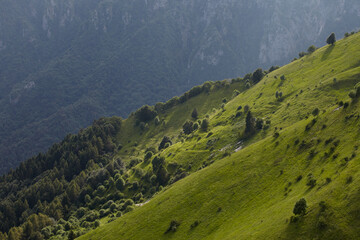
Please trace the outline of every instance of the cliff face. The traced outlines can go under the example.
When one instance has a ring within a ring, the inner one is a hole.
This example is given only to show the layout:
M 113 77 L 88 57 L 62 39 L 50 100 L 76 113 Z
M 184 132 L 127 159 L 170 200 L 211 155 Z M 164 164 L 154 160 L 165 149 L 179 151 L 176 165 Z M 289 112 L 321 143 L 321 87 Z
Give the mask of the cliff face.
M 181 0 L 177 1 L 159 0 L 136 0 L 132 1 L 98 0 L 3 0 L 0 15 L 0 157 L 5 166 L 0 172 L 5 170 L 31 155 L 43 150 L 66 134 L 89 124 L 93 119 L 101 116 L 118 115 L 126 116 L 129 112 L 144 104 L 153 104 L 178 94 L 201 82 L 239 76 L 258 68 L 285 63 L 312 44 L 322 45 L 330 32 L 336 32 L 338 37 L 347 31 L 355 30 L 360 19 L 360 3 L 355 0 L 308 0 L 304 1 L 286 0 Z
M 263 37 L 260 44 L 260 49 L 259 60 L 262 64 L 268 62 L 273 63 L 282 62 L 295 56 L 298 51 L 303 50 L 310 44 L 323 45 L 326 38 L 330 32 L 336 32 L 338 37 L 342 37 L 344 32 L 356 30 L 359 28 L 358 22 L 360 15 L 360 2 L 356 1 L 340 0 L 330 1 L 312 0 L 306 1 L 275 1 L 271 11 L 273 12 L 267 22 Z

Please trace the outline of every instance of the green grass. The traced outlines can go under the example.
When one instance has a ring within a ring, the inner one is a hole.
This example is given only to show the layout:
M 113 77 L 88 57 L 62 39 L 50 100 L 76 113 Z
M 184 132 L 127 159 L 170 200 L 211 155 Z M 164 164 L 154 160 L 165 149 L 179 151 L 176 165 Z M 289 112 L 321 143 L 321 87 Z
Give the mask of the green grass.
M 221 96 L 203 95 L 193 99 L 182 106 L 172 109 L 162 117 L 168 123 L 159 131 L 153 126 L 145 133 L 133 136 L 132 141 L 138 141 L 137 151 L 143 151 L 145 146 L 158 144 L 164 134 L 174 137 L 175 144 L 161 153 L 168 162 L 176 162 L 184 166 L 192 164 L 191 175 L 166 188 L 155 196 L 145 205 L 137 208 L 132 212 L 81 237 L 78 239 L 360 239 L 359 194 L 358 186 L 360 182 L 359 120 L 360 106 L 355 100 L 347 109 L 338 108 L 338 101 L 350 101 L 348 93 L 360 79 L 360 35 L 356 34 L 338 42 L 333 46 L 326 46 L 265 76 L 263 80 L 227 103 L 223 112 L 219 107 Z M 255 117 L 271 120 L 270 128 L 260 132 L 249 140 L 243 143 L 244 149 L 234 152 L 244 127 L 244 117 L 233 118 L 239 105 L 249 105 Z M 201 117 L 209 113 L 211 137 L 207 137 L 208 133 L 197 131 L 183 141 L 176 140 L 183 122 L 188 119 L 194 106 L 199 109 Z M 308 204 L 307 214 L 296 223 L 289 223 L 295 203 L 304 196 Z M 315 118 L 310 114 L 316 107 L 321 110 L 313 127 L 307 132 L 304 128 Z M 313 189 L 306 185 L 307 177 L 310 172 L 318 182 Z M 175 232 L 165 233 L 173 219 L 181 224 Z M 283 92 L 283 101 L 278 101 L 275 97 L 275 91 Z M 320 201 L 325 201 L 327 209 L 321 213 L 319 205 Z M 229 99 L 232 88 L 227 92 L 216 91 Z M 210 149 L 207 145 L 209 139 L 217 139 Z M 202 164 L 213 160 L 208 166 L 199 170 Z M 231 156 L 224 156 L 225 149 L 231 152 Z M 129 133 L 123 133 L 124 139 L 130 139 Z M 279 138 L 272 137 L 275 131 L 279 132 Z M 321 222 L 327 223 L 325 227 L 318 227 Z M 336 138 L 331 143 L 324 143 L 331 138 Z M 124 157 L 129 156 L 123 151 L 119 154 Z M 283 75 L 287 78 L 283 82 L 279 77 Z M 200 223 L 195 227 L 190 227 L 196 221 Z M 302 179 L 296 183 L 296 178 L 301 175 Z M 331 178 L 331 182 L 327 182 L 326 178 Z M 336 139 L 340 143 L 335 146 Z

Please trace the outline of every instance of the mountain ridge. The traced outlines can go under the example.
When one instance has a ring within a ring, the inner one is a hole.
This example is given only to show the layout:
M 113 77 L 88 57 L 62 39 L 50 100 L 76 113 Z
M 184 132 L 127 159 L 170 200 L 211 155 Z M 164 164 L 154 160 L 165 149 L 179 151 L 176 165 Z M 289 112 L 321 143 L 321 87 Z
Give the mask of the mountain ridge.
M 44 151 L 53 143 L 60 140 L 69 132 L 74 132 L 90 124 L 92 120 L 104 116 L 119 115 L 123 117 L 140 106 L 166 100 L 208 80 L 215 80 L 238 76 L 253 71 L 258 67 L 285 63 L 298 52 L 311 44 L 322 45 L 327 34 L 333 30 L 338 35 L 357 29 L 360 5 L 357 1 L 351 0 L 330 2 L 326 1 L 308 1 L 303 5 L 287 1 L 258 1 L 252 2 L 228 0 L 224 1 L 141 1 L 126 2 L 116 1 L 61 1 L 33 0 L 29 1 L 5 1 L 1 10 L 0 39 L 0 104 L 2 110 L 0 114 L 0 151 L 3 173 L 37 152 Z M 69 120 L 64 128 L 55 116 L 64 116 Z

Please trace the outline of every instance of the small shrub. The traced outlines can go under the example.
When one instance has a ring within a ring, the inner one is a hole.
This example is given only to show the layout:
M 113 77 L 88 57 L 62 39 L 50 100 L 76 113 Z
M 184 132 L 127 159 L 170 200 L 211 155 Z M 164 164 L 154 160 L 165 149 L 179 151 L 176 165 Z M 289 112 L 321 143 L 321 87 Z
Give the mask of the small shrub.
M 155 125 L 157 125 L 157 127 L 160 123 L 161 122 L 158 116 L 157 116 L 154 121 Z
M 183 132 L 188 135 L 188 134 L 192 133 L 194 129 L 193 128 L 193 122 L 191 121 L 186 121 L 183 126 Z
M 145 162 L 152 158 L 153 154 L 153 152 L 150 151 L 146 152 L 146 153 L 144 157 L 144 160 Z
M 356 92 L 353 90 L 348 93 L 350 94 L 348 94 L 350 98 L 355 99 L 356 97 Z
M 301 58 L 307 55 L 307 53 L 305 52 L 300 52 L 299 54 L 299 58 Z
M 236 88 L 233 92 L 233 97 L 235 97 L 239 95 L 240 93 Z
M 176 232 L 177 229 L 180 225 L 180 223 L 175 220 L 172 220 L 170 223 L 170 225 L 166 232 L 166 233 L 171 232 Z
M 280 68 L 279 66 L 271 66 L 268 71 L 269 73 L 276 70 Z
M 125 210 L 124 209 L 124 213 L 126 213 L 130 212 L 134 210 L 134 206 L 127 206 Z
M 316 184 L 316 180 L 311 173 L 310 175 L 309 173 L 306 185 L 310 187 L 311 188 L 313 188 Z
M 209 126 L 209 121 L 207 119 L 203 119 L 203 120 L 201 124 L 201 130 L 203 131 L 207 131 Z
M 98 220 L 96 220 L 94 224 L 95 229 L 96 228 L 100 226 L 100 221 Z
M 320 216 L 318 220 L 317 227 L 322 230 L 323 228 L 324 230 L 327 226 L 326 219 L 325 220 L 324 216 Z
M 302 175 L 300 175 L 296 178 L 296 182 L 298 182 L 302 180 Z
M 165 148 L 166 148 L 167 145 L 166 144 L 169 143 L 168 145 L 171 145 L 172 143 L 172 142 L 169 137 L 165 136 L 164 136 L 158 148 L 159 151 Z
M 352 183 L 353 182 L 353 178 L 354 177 L 351 176 L 347 177 L 346 182 L 348 184 Z
M 198 226 L 200 223 L 197 219 L 195 222 L 191 224 L 190 228 L 192 229 Z
M 244 113 L 247 113 L 250 109 L 251 108 L 247 105 L 245 105 L 244 108 Z
M 294 223 L 298 222 L 299 218 L 298 216 L 291 216 L 290 219 L 290 223 Z
M 287 79 L 286 78 L 285 75 L 283 75 L 279 78 L 283 81 Z
M 294 207 L 293 212 L 296 215 L 304 215 L 306 212 L 307 204 L 305 199 L 303 198 L 302 198 L 298 201 L 297 201 Z
M 312 113 L 313 116 L 317 116 L 319 113 L 320 112 L 318 108 L 315 108 L 312 112 Z
M 255 127 L 258 131 L 259 130 L 263 129 L 263 124 L 264 126 L 263 122 L 264 123 L 262 119 L 256 119 Z
M 339 145 L 340 141 L 339 139 L 335 141 L 334 140 L 333 145 L 336 147 Z
M 309 131 L 315 124 L 317 121 L 315 118 L 313 119 L 312 120 L 309 124 L 306 125 L 305 131 Z
M 316 51 L 316 47 L 313 45 L 311 45 L 307 50 L 308 53 L 310 54 Z
M 319 204 L 320 210 L 320 212 L 325 212 L 327 208 L 325 201 L 321 201 Z

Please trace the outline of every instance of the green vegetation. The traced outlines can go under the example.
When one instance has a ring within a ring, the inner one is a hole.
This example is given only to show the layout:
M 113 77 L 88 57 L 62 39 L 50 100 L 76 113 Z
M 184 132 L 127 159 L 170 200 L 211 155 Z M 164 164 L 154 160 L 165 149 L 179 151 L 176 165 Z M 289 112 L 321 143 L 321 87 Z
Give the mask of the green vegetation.
M 91 124 L 93 120 L 101 117 L 120 116 L 126 119 L 129 114 L 145 104 L 154 105 L 158 102 L 164 101 L 208 80 L 216 80 L 243 75 L 250 71 L 245 84 L 248 89 L 277 67 L 271 67 L 269 71 L 253 70 L 277 64 L 283 64 L 305 46 L 312 44 L 322 46 L 330 30 L 338 36 L 359 27 L 360 11 L 356 0 L 347 0 L 339 7 L 338 1 L 327 1 L 325 5 L 314 1 L 307 3 L 300 1 L 283 2 L 275 0 L 259 0 L 250 5 L 241 1 L 232 0 L 221 3 L 217 0 L 199 0 L 191 4 L 186 0 L 171 1 L 167 0 L 139 1 L 87 0 L 20 0 L 16 1 L 2 0 L 0 11 L 0 157 L 0 174 L 7 173 L 11 168 L 15 169 L 23 161 L 40 152 L 44 152 L 56 142 L 60 142 L 68 133 L 74 133 Z M 138 123 L 142 131 L 148 131 L 151 127 L 145 120 Z M 345 36 L 352 36 L 353 31 Z M 230 100 L 232 95 L 225 97 Z
M 326 42 L 328 44 L 334 45 L 336 41 L 335 33 L 331 33 L 327 39 Z
M 359 82 L 360 34 L 354 34 L 332 46 L 326 46 L 285 66 L 266 73 L 256 85 L 252 73 L 241 79 L 208 82 L 166 102 L 142 108 L 124 120 L 116 117 L 98 119 L 92 126 L 66 138 L 47 152 L 25 161 L 20 167 L 1 178 L 0 191 L 0 226 L 2 233 L 0 239 L 6 235 L 12 238 L 69 239 L 76 237 L 81 239 L 301 239 L 341 239 L 356 239 L 360 237 L 360 220 L 357 216 L 359 196 L 357 187 L 360 182 L 359 165 L 359 131 L 360 103 L 348 95 Z M 185 134 L 184 127 L 187 122 L 192 122 L 192 131 Z M 280 101 L 273 96 L 277 91 L 282 93 Z M 195 107 L 198 114 L 197 120 L 191 117 Z M 140 123 L 148 124 L 146 128 L 139 128 Z M 143 111 L 148 118 L 138 113 Z M 240 94 L 234 95 L 236 89 Z
M 359 219 L 355 213 L 359 209 L 356 203 L 359 198 L 356 186 L 359 182 L 358 145 L 357 141 L 359 124 L 357 118 L 360 114 L 360 106 L 357 101 L 350 103 L 347 108 L 339 107 L 338 102 L 349 102 L 348 94 L 360 80 L 359 75 L 360 71 L 357 58 L 360 56 L 359 33 L 337 43 L 334 47 L 326 46 L 303 58 L 272 72 L 256 85 L 240 94 L 226 104 L 225 109 L 210 114 L 210 125 L 207 133 L 196 132 L 196 136 L 177 143 L 167 149 L 165 156 L 169 153 L 176 153 L 175 157 L 165 158 L 170 163 L 186 164 L 190 155 L 199 156 L 195 153 L 187 154 L 190 150 L 209 150 L 201 159 L 215 159 L 214 163 L 164 189 L 143 206 L 113 222 L 89 233 L 79 239 L 99 239 L 103 237 L 113 240 L 120 236 L 126 239 L 137 239 L 146 236 L 159 239 L 167 239 L 170 235 L 173 239 L 359 239 Z M 253 117 L 271 120 L 269 129 L 256 133 L 249 139 L 242 143 L 242 149 L 217 160 L 216 156 L 226 149 L 238 149 L 237 143 L 246 126 L 245 115 L 233 119 L 240 106 L 250 105 Z M 274 92 L 280 90 L 285 93 L 281 102 L 274 100 Z M 172 221 L 179 223 L 174 232 L 163 234 L 174 225 Z M 278 90 L 282 75 L 287 77 Z M 303 131 L 310 122 L 311 126 L 308 131 Z M 277 138 L 273 138 L 274 131 L 279 134 Z M 314 114 L 317 120 L 313 124 Z
M 195 106 L 199 117 L 205 117 L 207 112 L 211 113 L 213 109 L 219 107 L 224 97 L 231 99 L 234 90 L 243 91 L 245 82 L 241 81 L 227 81 L 209 82 L 194 88 L 178 98 L 174 98 L 165 103 L 158 103 L 155 107 L 145 106 L 136 111 L 126 120 L 116 117 L 100 119 L 94 122 L 92 126 L 74 135 L 69 135 L 60 143 L 53 146 L 47 153 L 38 155 L 24 162 L 16 169 L 0 178 L 0 239 L 4 236 L 1 232 L 5 232 L 12 239 L 63 239 L 76 237 L 115 219 L 134 210 L 136 204 L 142 204 L 165 186 L 172 184 L 189 175 L 189 171 L 195 171 L 199 163 L 194 165 L 194 170 L 189 165 L 182 165 L 175 163 L 168 163 L 160 153 L 170 147 L 174 141 L 178 142 L 181 138 L 175 138 L 174 133 L 181 129 L 183 121 L 190 121 Z M 31 225 L 34 218 L 39 218 L 40 225 Z M 199 122 L 209 123 L 206 118 Z

